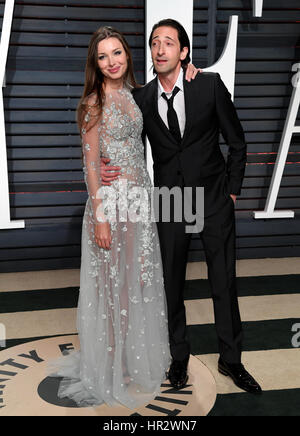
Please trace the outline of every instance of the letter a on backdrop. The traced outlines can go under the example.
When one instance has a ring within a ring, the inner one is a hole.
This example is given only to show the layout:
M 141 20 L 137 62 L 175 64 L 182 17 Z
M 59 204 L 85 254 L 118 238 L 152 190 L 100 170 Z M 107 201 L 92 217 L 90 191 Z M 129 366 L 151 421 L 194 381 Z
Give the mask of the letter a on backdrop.
M 7 229 L 24 228 L 26 223 L 22 220 L 18 221 L 11 221 L 10 218 L 9 192 L 8 177 L 6 141 L 5 122 L 4 112 L 3 93 L 1 90 L 0 95 L 0 207 L 1 211 L 0 216 L 0 229 Z M 0 46 L 0 83 L 4 83 L 6 65 L 11 29 L 14 7 L 14 0 L 6 0 L 3 21 Z
M 293 84 L 294 88 L 283 133 L 272 178 L 271 184 L 268 195 L 265 210 L 261 212 L 261 211 L 254 212 L 254 217 L 258 219 L 285 218 L 294 218 L 295 214 L 294 211 L 286 210 L 274 211 L 275 207 L 287 159 L 293 135 L 300 132 L 300 126 L 296 126 L 298 112 L 300 105 L 300 81 L 297 73 L 297 80 L 293 80 Z M 300 68 L 300 64 L 296 64 L 296 68 Z

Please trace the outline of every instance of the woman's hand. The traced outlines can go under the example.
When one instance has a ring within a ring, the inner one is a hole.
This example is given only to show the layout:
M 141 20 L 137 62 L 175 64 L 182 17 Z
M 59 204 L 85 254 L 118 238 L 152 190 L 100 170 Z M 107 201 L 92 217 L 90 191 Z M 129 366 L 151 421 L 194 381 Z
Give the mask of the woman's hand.
M 232 194 L 230 195 L 235 205 L 237 198 L 237 197 L 238 196 Z
M 188 82 L 190 82 L 192 78 L 192 80 L 194 80 L 198 73 L 202 73 L 203 70 L 199 68 L 198 70 L 192 63 L 189 63 L 186 69 L 186 75 L 185 77 Z
M 108 222 L 104 222 L 106 223 L 98 223 L 94 225 L 95 239 L 96 242 L 99 247 L 105 249 L 110 250 L 111 248 L 111 243 L 112 241 L 110 223 Z

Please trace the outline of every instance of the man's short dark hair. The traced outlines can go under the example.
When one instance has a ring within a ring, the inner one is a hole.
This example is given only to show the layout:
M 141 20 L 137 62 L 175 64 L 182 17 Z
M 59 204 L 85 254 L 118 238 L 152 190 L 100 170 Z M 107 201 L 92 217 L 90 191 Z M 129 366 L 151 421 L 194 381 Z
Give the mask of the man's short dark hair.
M 165 19 L 160 21 L 153 26 L 151 34 L 149 40 L 149 45 L 151 49 L 153 35 L 156 29 L 157 29 L 164 26 L 168 27 L 172 27 L 178 31 L 178 37 L 180 44 L 181 52 L 185 46 L 188 48 L 188 52 L 186 58 L 182 61 L 181 62 L 183 68 L 186 68 L 189 63 L 191 62 L 190 53 L 190 41 L 187 33 L 185 29 L 178 21 L 171 19 Z M 156 73 L 155 69 L 153 68 L 154 73 Z

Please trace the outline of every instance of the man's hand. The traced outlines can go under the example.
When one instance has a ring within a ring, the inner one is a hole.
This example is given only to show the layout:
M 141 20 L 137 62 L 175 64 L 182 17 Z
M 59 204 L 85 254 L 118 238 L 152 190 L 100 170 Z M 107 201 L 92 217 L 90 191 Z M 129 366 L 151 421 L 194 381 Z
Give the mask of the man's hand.
M 230 195 L 234 203 L 236 203 L 237 195 L 234 195 L 232 194 Z
M 111 186 L 111 182 L 118 179 L 121 174 L 121 167 L 108 166 L 107 164 L 111 161 L 107 158 L 101 158 L 100 168 L 101 178 L 101 179 L 103 186 Z
M 186 75 L 185 77 L 188 82 L 191 82 L 189 81 L 194 80 L 198 73 L 202 73 L 203 70 L 199 68 L 198 69 L 191 63 L 189 63 L 186 70 Z

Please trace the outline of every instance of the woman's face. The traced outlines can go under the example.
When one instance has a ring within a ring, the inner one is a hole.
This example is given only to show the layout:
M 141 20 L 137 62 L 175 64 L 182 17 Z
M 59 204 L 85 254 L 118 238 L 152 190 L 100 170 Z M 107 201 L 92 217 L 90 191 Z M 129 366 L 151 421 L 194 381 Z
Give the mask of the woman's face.
M 121 42 L 116 37 L 112 37 L 103 40 L 99 42 L 98 47 L 98 65 L 102 73 L 106 79 L 113 80 L 119 80 L 123 78 L 127 70 L 128 66 L 128 61 L 126 52 Z

